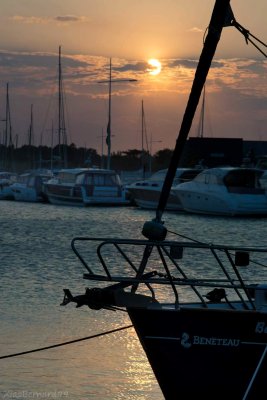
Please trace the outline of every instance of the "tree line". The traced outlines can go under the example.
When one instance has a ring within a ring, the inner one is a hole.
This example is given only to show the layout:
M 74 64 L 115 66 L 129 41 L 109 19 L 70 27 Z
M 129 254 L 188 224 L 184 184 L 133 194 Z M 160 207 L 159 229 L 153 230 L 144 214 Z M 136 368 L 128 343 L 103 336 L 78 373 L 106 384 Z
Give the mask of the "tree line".
M 46 146 L 38 146 L 26 145 L 16 148 L 12 145 L 8 146 L 0 145 L 0 170 L 10 171 L 20 173 L 27 170 L 38 169 L 56 169 L 65 168 L 90 167 L 107 168 L 107 156 L 98 154 L 96 150 L 92 148 L 77 147 L 73 143 L 70 145 L 58 145 L 53 148 Z M 142 151 L 135 149 L 130 150 L 114 152 L 111 154 L 110 163 L 111 169 L 119 171 L 128 171 L 143 170 L 151 173 L 160 169 L 167 168 L 173 151 L 169 149 L 160 150 L 152 156 L 146 151 Z

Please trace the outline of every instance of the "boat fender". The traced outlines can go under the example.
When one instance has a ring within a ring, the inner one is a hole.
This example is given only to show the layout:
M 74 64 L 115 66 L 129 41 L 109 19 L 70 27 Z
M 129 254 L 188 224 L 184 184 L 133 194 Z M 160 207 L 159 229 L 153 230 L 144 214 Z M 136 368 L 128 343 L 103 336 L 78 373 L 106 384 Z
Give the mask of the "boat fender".
M 170 256 L 174 259 L 182 259 L 183 257 L 183 247 L 181 246 L 174 245 L 170 246 Z
M 215 289 L 209 292 L 205 297 L 212 303 L 220 303 L 222 299 L 225 299 L 226 297 L 226 293 L 224 289 L 220 288 L 215 288 Z
M 236 251 L 235 256 L 235 265 L 237 266 L 244 267 L 249 265 L 249 253 L 244 251 Z
M 265 284 L 260 284 L 256 286 L 255 291 L 255 303 L 256 309 L 262 311 L 266 312 L 267 308 L 267 285 Z
M 149 221 L 145 222 L 144 227 L 143 225 L 142 233 L 147 239 L 152 240 L 158 241 L 162 241 L 166 238 L 167 232 L 167 231 L 166 227 L 164 227 L 162 222 L 158 222 L 157 220 L 151 220 L 153 221 Z

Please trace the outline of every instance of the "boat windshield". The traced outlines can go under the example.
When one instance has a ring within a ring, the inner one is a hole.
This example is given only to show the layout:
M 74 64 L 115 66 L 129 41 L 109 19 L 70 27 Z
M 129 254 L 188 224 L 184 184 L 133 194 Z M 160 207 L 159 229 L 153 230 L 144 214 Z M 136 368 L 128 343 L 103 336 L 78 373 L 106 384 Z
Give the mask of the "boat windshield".
M 117 186 L 119 183 L 120 185 L 120 181 L 117 178 L 119 177 L 116 175 L 108 175 L 102 174 L 104 175 L 95 175 L 94 178 L 94 182 L 96 186 Z
M 196 176 L 194 179 L 195 182 L 209 184 L 222 184 L 220 177 L 216 175 L 210 171 L 207 170 L 207 171 L 202 172 L 197 175 Z
M 102 186 L 116 186 L 121 185 L 121 182 L 119 176 L 116 174 L 108 174 L 102 173 L 104 174 L 99 173 L 95 174 L 91 173 L 93 174 L 86 174 L 84 181 L 84 183 L 87 185 Z
M 62 172 L 61 171 L 58 175 L 58 179 L 60 182 L 69 183 L 75 183 L 76 178 L 77 174 L 68 172 L 66 171 Z
M 235 170 L 231 171 L 225 176 L 224 181 L 225 185 L 228 187 L 239 187 L 256 188 L 260 187 L 259 178 L 263 175 L 263 171 L 253 169 L 249 170 L 243 169 L 239 169 L 241 170 Z
M 163 181 L 165 178 L 167 172 L 166 168 L 165 170 L 160 170 L 154 173 L 149 179 L 151 181 Z
M 27 184 L 28 180 L 29 180 L 30 176 L 29 174 L 22 174 L 24 175 L 20 175 L 18 178 L 18 183 L 23 184 Z
M 190 170 L 186 170 L 183 172 L 181 174 L 179 178 L 174 179 L 174 184 L 175 184 L 177 180 L 177 183 L 180 183 L 190 181 L 196 177 L 202 170 L 197 169 L 194 169 Z

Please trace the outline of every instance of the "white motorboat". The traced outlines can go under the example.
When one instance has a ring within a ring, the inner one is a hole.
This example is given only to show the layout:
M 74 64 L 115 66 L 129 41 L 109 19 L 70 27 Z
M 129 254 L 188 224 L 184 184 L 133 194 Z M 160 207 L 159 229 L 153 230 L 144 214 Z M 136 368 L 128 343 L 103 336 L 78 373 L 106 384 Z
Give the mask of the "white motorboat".
M 119 175 L 115 171 L 107 169 L 87 168 L 74 168 L 72 169 L 63 169 L 58 172 L 57 176 L 50 180 L 45 185 L 45 192 L 49 202 L 53 204 L 64 205 L 80 205 L 84 206 L 95 205 L 108 205 L 112 206 L 119 205 L 128 205 L 130 201 L 126 199 L 126 192 L 122 185 Z
M 252 168 L 222 167 L 218 167 L 205 170 L 198 175 L 191 182 L 182 183 L 172 187 L 172 193 L 175 194 L 181 203 L 185 211 L 193 213 L 198 213 L 230 216 L 259 215 L 267 215 L 267 197 L 266 190 L 261 186 L 260 182 L 264 172 L 263 170 Z
M 44 185 L 47 180 L 50 179 L 53 175 L 51 171 L 41 170 L 33 170 L 35 171 L 26 172 L 18 176 L 18 181 L 11 185 L 11 189 L 13 194 L 16 201 L 35 202 L 46 202 L 47 200 L 44 189 Z
M 15 183 L 17 179 L 17 174 L 12 172 L 2 171 L 0 173 L 0 200 L 14 200 L 14 195 L 11 189 L 11 185 Z
M 138 181 L 126 186 L 126 188 L 129 194 L 129 197 L 133 203 L 142 208 L 147 209 L 156 209 L 157 207 L 164 180 L 165 180 L 167 169 L 162 169 L 153 174 L 150 178 L 143 180 Z M 175 185 L 179 183 L 189 181 L 202 171 L 198 169 L 194 168 L 178 168 L 175 175 L 174 182 Z M 166 210 L 182 210 L 182 205 L 178 198 L 174 194 L 170 193 L 166 207 Z

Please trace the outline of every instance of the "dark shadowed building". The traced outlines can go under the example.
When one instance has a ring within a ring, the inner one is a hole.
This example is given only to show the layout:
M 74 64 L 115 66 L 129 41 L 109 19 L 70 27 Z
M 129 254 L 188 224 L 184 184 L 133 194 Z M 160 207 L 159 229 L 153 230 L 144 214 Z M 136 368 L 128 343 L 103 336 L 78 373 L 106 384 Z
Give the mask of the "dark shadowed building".
M 206 138 L 192 137 L 187 140 L 182 159 L 181 165 L 186 166 L 192 166 L 201 163 L 208 167 L 212 167 L 222 165 L 241 166 L 244 161 L 251 162 L 251 164 L 256 164 L 258 158 L 267 155 L 267 141 L 246 141 L 240 138 Z
M 227 138 L 197 138 L 189 138 L 186 144 L 182 159 L 182 164 L 192 166 L 200 163 L 208 167 L 212 167 L 220 165 L 226 165 L 237 166 L 241 165 L 243 157 L 243 139 L 237 138 L 233 139 Z

